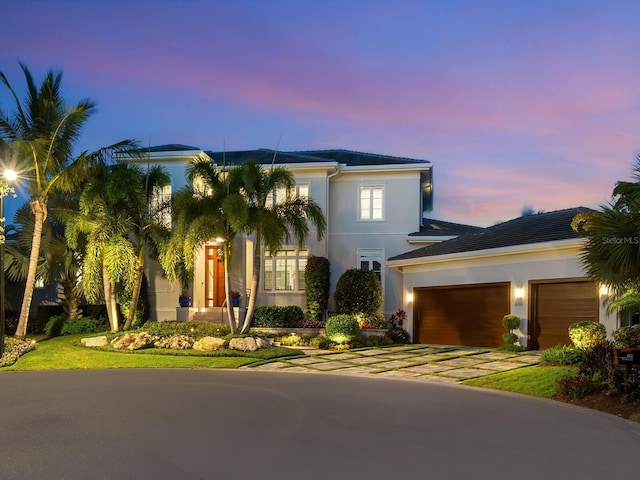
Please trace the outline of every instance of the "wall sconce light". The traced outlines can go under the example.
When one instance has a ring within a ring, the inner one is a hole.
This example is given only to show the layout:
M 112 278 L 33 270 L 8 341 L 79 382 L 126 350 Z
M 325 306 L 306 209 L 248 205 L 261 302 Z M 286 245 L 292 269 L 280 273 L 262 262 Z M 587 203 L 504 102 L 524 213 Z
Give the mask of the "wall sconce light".
M 523 300 L 525 295 L 525 291 L 524 287 L 516 287 L 514 291 L 515 305 L 518 306 L 522 306 L 523 304 Z
M 602 284 L 601 284 L 599 288 L 599 295 L 602 296 L 608 296 L 610 293 L 610 289 L 608 285 Z
M 412 303 L 413 301 L 413 293 L 407 293 L 406 296 L 406 302 L 408 303 Z

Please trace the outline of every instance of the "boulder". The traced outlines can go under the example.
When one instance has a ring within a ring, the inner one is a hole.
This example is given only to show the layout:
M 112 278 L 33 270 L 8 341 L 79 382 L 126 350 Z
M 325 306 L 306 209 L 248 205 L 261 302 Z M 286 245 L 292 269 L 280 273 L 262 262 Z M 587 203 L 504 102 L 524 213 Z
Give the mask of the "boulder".
M 122 349 L 135 350 L 147 347 L 153 344 L 154 338 L 145 332 L 134 334 L 125 334 L 114 339 L 110 342 L 114 349 Z
M 243 351 L 256 351 L 258 348 L 258 346 L 255 339 L 251 337 L 245 337 L 243 338 L 232 338 L 229 342 L 229 348 L 231 349 Z
M 270 348 L 272 345 L 270 340 L 266 338 L 262 337 L 256 337 L 255 340 L 258 348 L 262 349 L 263 348 Z
M 192 348 L 194 342 L 192 338 L 188 336 L 184 335 L 174 335 L 172 336 L 163 338 L 155 342 L 154 345 L 155 348 L 163 348 L 181 350 L 188 349 Z
M 90 347 L 99 347 L 108 345 L 108 341 L 106 336 L 96 336 L 98 337 L 93 337 L 85 338 L 81 339 L 81 343 L 83 346 Z
M 206 336 L 197 341 L 193 345 L 193 349 L 200 351 L 210 351 L 217 350 L 223 347 L 225 343 L 224 339 L 216 337 Z

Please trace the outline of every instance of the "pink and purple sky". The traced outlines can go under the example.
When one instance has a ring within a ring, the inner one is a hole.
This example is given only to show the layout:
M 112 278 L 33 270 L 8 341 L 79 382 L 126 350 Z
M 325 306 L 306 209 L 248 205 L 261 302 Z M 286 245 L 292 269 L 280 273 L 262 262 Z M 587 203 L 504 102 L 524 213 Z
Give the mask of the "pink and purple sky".
M 640 2 L 633 0 L 414 0 L 174 0 L 3 0 L 0 27 L 0 69 L 21 95 L 25 84 L 17 60 L 24 62 L 39 81 L 49 67 L 62 69 L 65 98 L 72 102 L 88 96 L 98 103 L 99 111 L 90 121 L 78 145 L 82 149 L 96 149 L 130 137 L 151 145 L 178 143 L 214 150 L 277 148 L 286 150 L 338 148 L 431 160 L 434 166 L 435 197 L 433 218 L 483 226 L 517 217 L 524 205 L 548 211 L 577 206 L 597 207 L 609 200 L 615 181 L 628 180 L 640 146 Z M 12 103 L 5 88 L 0 88 L 0 107 L 6 110 Z

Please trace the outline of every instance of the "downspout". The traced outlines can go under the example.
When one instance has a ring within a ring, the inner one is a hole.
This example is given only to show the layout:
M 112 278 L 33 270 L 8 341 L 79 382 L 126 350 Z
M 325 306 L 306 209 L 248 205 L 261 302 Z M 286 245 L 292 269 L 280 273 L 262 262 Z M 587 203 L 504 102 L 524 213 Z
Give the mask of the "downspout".
M 337 164 L 335 172 L 327 176 L 326 181 L 326 216 L 327 230 L 325 238 L 325 254 L 328 260 L 329 256 L 329 243 L 330 221 L 330 200 L 329 192 L 330 180 L 341 173 L 340 168 L 340 164 Z

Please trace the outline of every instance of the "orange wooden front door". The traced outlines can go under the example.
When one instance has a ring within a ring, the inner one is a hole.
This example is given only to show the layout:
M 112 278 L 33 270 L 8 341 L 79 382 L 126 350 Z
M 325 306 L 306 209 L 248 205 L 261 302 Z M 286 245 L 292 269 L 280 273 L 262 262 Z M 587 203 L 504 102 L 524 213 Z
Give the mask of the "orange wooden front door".
M 205 246 L 205 307 L 221 307 L 225 299 L 224 272 L 224 264 L 220 249 L 215 246 Z

